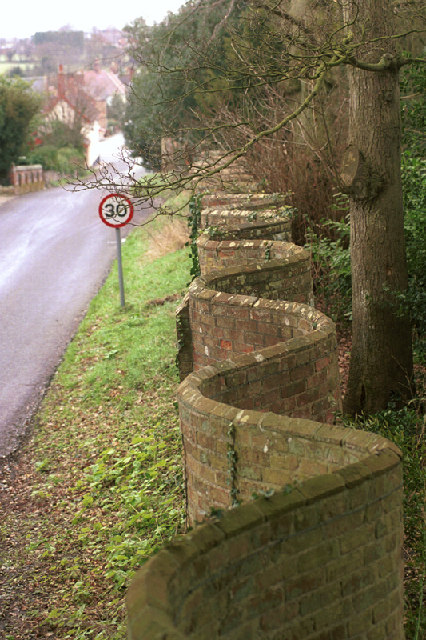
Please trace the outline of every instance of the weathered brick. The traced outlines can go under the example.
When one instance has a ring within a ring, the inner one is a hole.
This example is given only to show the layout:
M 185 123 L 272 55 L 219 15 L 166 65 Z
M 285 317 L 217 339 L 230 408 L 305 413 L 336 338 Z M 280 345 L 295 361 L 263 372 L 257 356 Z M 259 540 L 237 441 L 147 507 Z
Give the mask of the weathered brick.
M 297 616 L 299 607 L 297 602 L 287 602 L 286 602 L 262 615 L 260 619 L 260 628 L 264 633 L 275 629 L 279 629 L 283 626 L 283 621 L 289 622 Z
M 340 539 L 340 553 L 343 555 L 350 552 L 360 547 L 365 547 L 374 537 L 374 529 L 370 526 L 361 526 L 354 530 L 349 533 L 345 533 Z
M 189 522 L 200 520 L 214 507 L 228 509 L 231 504 L 231 485 L 239 490 L 238 498 L 250 500 L 253 493 L 275 489 L 276 494 L 236 508 L 188 534 L 189 545 L 180 542 L 170 548 L 171 564 L 162 564 L 164 556 L 146 565 L 153 588 L 149 595 L 143 578 L 130 615 L 134 622 L 144 611 L 139 638 L 161 639 L 187 637 L 199 640 L 213 640 L 218 637 L 240 640 L 332 640 L 402 639 L 401 560 L 401 478 L 400 451 L 380 436 L 312 422 L 316 420 L 331 421 L 339 404 L 335 325 L 312 307 L 295 302 L 313 297 L 308 254 L 292 244 L 261 239 L 267 234 L 287 234 L 289 220 L 264 219 L 252 220 L 251 212 L 272 197 L 233 194 L 229 196 L 208 196 L 216 208 L 202 213 L 203 224 L 221 226 L 221 235 L 202 236 L 198 242 L 203 275 L 191 284 L 189 296 L 180 304 L 178 334 L 181 344 L 179 364 L 182 377 L 195 368 L 178 389 L 185 455 Z M 280 491 L 280 487 L 302 481 L 301 487 Z M 149 597 L 153 604 L 147 610 L 143 599 Z M 221 265 L 222 272 L 207 273 Z
M 324 629 L 324 634 L 331 633 L 331 632 L 338 636 L 342 632 L 342 628 L 346 631 L 346 621 L 352 612 L 352 608 L 350 598 L 341 598 L 317 611 L 313 615 L 315 626 L 319 633 Z M 345 640 L 347 637 L 345 634 L 344 636 Z
M 339 554 L 338 545 L 333 541 L 323 542 L 321 529 L 312 532 L 308 535 L 313 536 L 311 548 L 298 556 L 298 568 L 301 573 L 313 570 L 334 560 Z M 303 535 L 301 535 L 291 540 L 291 547 L 295 547 L 295 541 L 298 540 L 303 541 Z M 296 545 L 300 548 L 296 550 L 301 551 L 300 545 Z
M 313 593 L 301 598 L 300 605 L 300 611 L 301 615 L 309 615 L 315 612 L 334 601 L 338 600 L 340 593 L 340 589 L 338 584 L 334 584 L 318 588 Z

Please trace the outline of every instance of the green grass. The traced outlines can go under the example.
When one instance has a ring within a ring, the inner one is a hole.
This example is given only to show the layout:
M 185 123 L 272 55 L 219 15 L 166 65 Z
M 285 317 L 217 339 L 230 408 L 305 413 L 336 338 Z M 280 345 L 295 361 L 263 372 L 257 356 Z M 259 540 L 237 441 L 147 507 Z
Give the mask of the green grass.
M 167 255 L 150 263 L 143 258 L 148 243 L 146 230 L 134 231 L 122 248 L 127 307 L 121 310 L 116 267 L 112 272 L 98 296 L 94 299 L 54 378 L 40 412 L 34 441 L 29 445 L 32 468 L 28 476 L 30 507 L 18 527 L 27 534 L 26 549 L 20 541 L 11 562 L 26 568 L 26 593 L 37 594 L 25 608 L 25 624 L 20 631 L 10 630 L 12 639 L 40 637 L 119 640 L 126 637 L 123 601 L 124 590 L 138 567 L 183 526 L 184 506 L 180 432 L 174 400 L 178 382 L 175 364 L 175 302 L 159 303 L 159 299 L 185 291 L 189 276 L 189 261 L 185 250 Z M 12 515 L 4 522 L 3 533 L 18 525 Z

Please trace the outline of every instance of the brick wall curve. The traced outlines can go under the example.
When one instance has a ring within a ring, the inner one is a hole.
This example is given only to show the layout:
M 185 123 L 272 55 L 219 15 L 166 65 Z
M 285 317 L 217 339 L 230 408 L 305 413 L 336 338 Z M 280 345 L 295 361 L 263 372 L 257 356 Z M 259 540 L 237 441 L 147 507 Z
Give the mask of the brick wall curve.
M 207 273 L 211 271 L 237 265 L 241 266 L 273 260 L 281 260 L 285 263 L 292 263 L 296 267 L 302 268 L 310 279 L 310 256 L 304 249 L 290 242 L 269 240 L 256 238 L 235 241 L 235 238 L 220 238 L 216 239 L 205 232 L 198 240 L 198 256 L 202 273 Z M 282 275 L 287 279 L 287 273 Z
M 275 240 L 291 240 L 291 220 L 284 210 L 281 217 L 276 216 L 274 210 L 266 210 L 258 211 L 232 209 L 226 210 L 221 208 L 217 209 L 204 209 L 201 215 L 201 220 L 202 228 L 207 229 L 210 237 L 217 239 L 231 239 L 237 237 L 240 239 L 246 239 L 267 238 Z
M 165 547 L 139 571 L 127 595 L 130 640 L 209 640 L 222 638 L 226 640 L 321 640 L 326 639 L 357 640 L 361 639 L 400 640 L 404 638 L 402 622 L 401 527 L 402 478 L 399 456 L 385 444 L 381 449 L 374 437 L 363 433 L 373 441 L 352 443 L 361 459 L 329 474 L 318 475 L 304 481 L 290 491 L 279 491 L 268 497 L 264 496 L 218 515 Z
M 189 524 L 208 519 L 159 553 L 140 570 L 127 596 L 130 638 L 264 640 L 403 640 L 402 556 L 402 475 L 399 449 L 382 437 L 330 424 L 333 410 L 339 406 L 335 327 L 331 320 L 310 305 L 291 298 L 301 294 L 277 280 L 294 277 L 297 264 L 305 265 L 307 255 L 282 241 L 239 239 L 233 224 L 230 237 L 224 240 L 220 234 L 205 236 L 200 242 L 204 274 L 193 282 L 178 312 L 182 379 L 178 395 L 185 460 Z M 236 220 L 230 207 L 247 209 L 247 195 L 209 199 L 208 204 L 221 208 L 221 220 Z M 302 295 L 308 302 L 311 289 L 310 281 Z M 278 253 L 261 260 L 265 248 Z M 271 212 L 267 196 L 261 202 Z M 257 207 L 256 197 L 251 197 L 251 206 Z M 307 270 L 299 265 L 299 276 Z

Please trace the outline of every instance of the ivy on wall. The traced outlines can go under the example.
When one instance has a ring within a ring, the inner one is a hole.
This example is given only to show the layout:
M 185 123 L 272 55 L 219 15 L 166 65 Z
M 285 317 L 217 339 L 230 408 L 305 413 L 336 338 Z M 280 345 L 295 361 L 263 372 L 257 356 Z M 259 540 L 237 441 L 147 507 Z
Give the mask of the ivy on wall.
M 197 240 L 199 233 L 201 218 L 201 200 L 202 196 L 199 194 L 195 194 L 190 198 L 189 205 L 189 212 L 188 223 L 190 240 L 188 244 L 190 248 L 191 268 L 190 267 L 191 281 L 201 274 L 198 255 Z

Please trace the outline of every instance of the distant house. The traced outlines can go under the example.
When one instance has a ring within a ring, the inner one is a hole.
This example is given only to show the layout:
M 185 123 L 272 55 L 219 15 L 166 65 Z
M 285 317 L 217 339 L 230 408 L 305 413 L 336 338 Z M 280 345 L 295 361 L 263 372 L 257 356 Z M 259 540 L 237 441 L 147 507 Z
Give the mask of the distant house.
M 106 105 L 104 101 L 96 101 L 84 87 L 84 78 L 82 73 L 64 73 L 61 64 L 57 76 L 57 86 L 49 100 L 45 111 L 47 121 L 57 120 L 66 124 L 71 127 L 78 125 L 85 139 L 86 155 L 86 164 L 91 167 L 99 156 L 99 143 L 105 133 L 106 121 Z
M 101 69 L 98 61 L 95 61 L 92 70 L 84 71 L 83 74 L 85 88 L 96 101 L 105 101 L 106 105 L 110 105 L 114 96 L 114 95 L 118 95 L 124 102 L 126 94 L 126 90 L 125 86 L 121 81 L 117 74 L 110 70 Z
M 98 61 L 94 62 L 93 69 L 83 72 L 84 84 L 86 91 L 88 91 L 97 104 L 104 104 L 107 114 L 108 108 L 112 105 L 114 97 L 118 97 L 124 104 L 126 97 L 126 88 L 116 73 L 111 69 L 109 70 L 101 69 Z M 106 130 L 108 126 L 106 118 L 104 123 L 101 124 Z
M 96 62 L 92 70 L 73 73 L 64 73 L 61 64 L 58 71 L 55 94 L 49 100 L 46 111 L 48 120 L 58 120 L 73 127 L 78 120 L 86 143 L 86 161 L 88 166 L 92 166 L 99 156 L 99 143 L 106 133 L 107 127 L 107 105 L 111 104 L 114 95 L 118 95 L 125 101 L 125 87 L 116 74 L 110 71 L 101 70 Z

